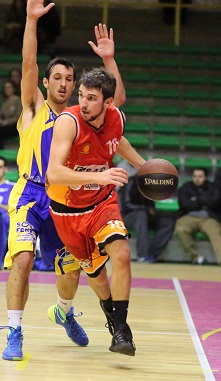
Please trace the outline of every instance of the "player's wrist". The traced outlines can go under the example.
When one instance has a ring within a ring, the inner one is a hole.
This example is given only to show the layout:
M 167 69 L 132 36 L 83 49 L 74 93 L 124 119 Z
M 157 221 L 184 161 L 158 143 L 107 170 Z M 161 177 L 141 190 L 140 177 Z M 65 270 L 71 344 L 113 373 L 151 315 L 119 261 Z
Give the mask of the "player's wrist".
M 103 62 L 105 66 L 112 64 L 116 64 L 114 57 L 115 56 L 105 56 L 107 57 L 102 57 Z

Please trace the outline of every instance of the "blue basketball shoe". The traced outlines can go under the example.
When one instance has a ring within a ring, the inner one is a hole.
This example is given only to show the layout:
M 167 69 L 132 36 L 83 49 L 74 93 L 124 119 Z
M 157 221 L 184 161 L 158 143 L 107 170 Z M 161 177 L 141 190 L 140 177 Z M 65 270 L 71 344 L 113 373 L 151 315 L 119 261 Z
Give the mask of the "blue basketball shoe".
M 83 329 L 77 322 L 74 318 L 77 315 L 74 315 L 74 307 L 71 307 L 71 311 L 66 315 L 62 308 L 61 307 L 57 305 L 52 305 L 54 306 L 49 307 L 47 313 L 48 316 L 51 321 L 64 327 L 66 331 L 69 338 L 75 343 L 80 346 L 87 346 L 89 342 L 88 336 L 87 335 Z
M 23 358 L 22 348 L 23 342 L 23 335 L 21 330 L 21 326 L 14 326 L 16 327 L 9 326 L 9 332 L 7 336 L 7 346 L 3 352 L 2 357 L 2 359 L 6 360 L 17 361 L 21 361 Z M 7 328 L 5 327 L 0 327 L 3 328 Z

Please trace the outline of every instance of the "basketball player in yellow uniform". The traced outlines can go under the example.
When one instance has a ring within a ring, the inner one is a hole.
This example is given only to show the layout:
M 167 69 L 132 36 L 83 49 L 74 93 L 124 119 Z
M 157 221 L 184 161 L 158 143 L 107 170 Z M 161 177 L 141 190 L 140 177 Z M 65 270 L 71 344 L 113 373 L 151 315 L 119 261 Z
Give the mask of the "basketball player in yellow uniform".
M 37 236 L 40 236 L 41 250 L 44 261 L 48 264 L 54 264 L 59 275 L 57 280 L 58 300 L 54 322 L 63 326 L 71 340 L 82 347 L 88 344 L 88 336 L 74 318 L 74 309 L 71 304 L 77 289 L 80 272 L 79 265 L 75 260 L 71 260 L 56 232 L 51 218 L 49 214 L 49 200 L 45 190 L 45 174 L 47 167 L 54 123 L 57 117 L 65 108 L 75 86 L 75 69 L 73 64 L 63 58 L 56 58 L 49 63 L 46 69 L 43 83 L 48 92 L 46 102 L 38 86 L 37 43 L 36 32 L 38 19 L 50 10 L 56 4 L 52 3 L 44 7 L 44 0 L 27 0 L 27 15 L 22 54 L 23 55 L 22 70 L 21 95 L 23 110 L 17 126 L 20 138 L 20 146 L 17 160 L 19 169 L 19 179 L 9 200 L 10 228 L 8 245 L 9 249 L 5 261 L 5 267 L 11 268 L 7 284 L 7 303 L 9 324 L 8 328 L 7 345 L 1 357 L 6 360 L 22 360 L 23 356 L 22 350 L 23 338 L 21 322 L 29 290 L 29 275 L 32 269 Z M 117 105 L 122 104 L 125 100 L 124 88 L 114 58 L 113 30 L 110 30 L 110 38 L 105 25 L 100 24 L 95 29 L 97 44 L 89 42 L 94 51 L 102 57 L 105 67 L 117 77 L 118 89 L 115 99 Z

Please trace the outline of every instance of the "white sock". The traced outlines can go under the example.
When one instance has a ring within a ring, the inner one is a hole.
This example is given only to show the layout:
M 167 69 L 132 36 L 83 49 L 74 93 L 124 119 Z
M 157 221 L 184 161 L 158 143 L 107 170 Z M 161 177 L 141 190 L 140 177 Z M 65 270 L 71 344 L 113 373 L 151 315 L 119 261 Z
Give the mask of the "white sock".
M 58 295 L 57 305 L 62 308 L 66 315 L 67 314 L 70 312 L 72 304 L 73 299 L 69 300 L 67 300 L 62 298 Z
M 9 326 L 21 326 L 22 316 L 23 318 L 23 312 L 25 311 L 21 310 L 8 310 L 8 314 Z

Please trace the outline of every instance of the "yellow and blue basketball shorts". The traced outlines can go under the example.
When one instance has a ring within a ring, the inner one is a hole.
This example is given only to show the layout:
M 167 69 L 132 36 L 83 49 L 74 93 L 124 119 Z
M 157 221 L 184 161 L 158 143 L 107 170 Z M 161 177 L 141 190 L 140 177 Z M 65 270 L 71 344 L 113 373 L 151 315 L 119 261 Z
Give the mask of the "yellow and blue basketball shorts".
M 64 274 L 73 270 L 78 270 L 80 266 L 71 253 L 66 250 L 63 243 L 59 237 L 49 212 L 49 205 L 50 201 L 45 191 L 44 185 L 34 183 L 20 178 L 12 190 L 9 201 L 9 210 L 10 224 L 8 242 L 8 251 L 5 258 L 4 267 L 9 268 L 12 266 L 14 256 L 20 252 L 30 251 L 35 253 L 36 240 L 39 235 L 40 241 L 40 249 L 42 258 L 46 265 L 54 265 L 57 274 L 59 275 Z

